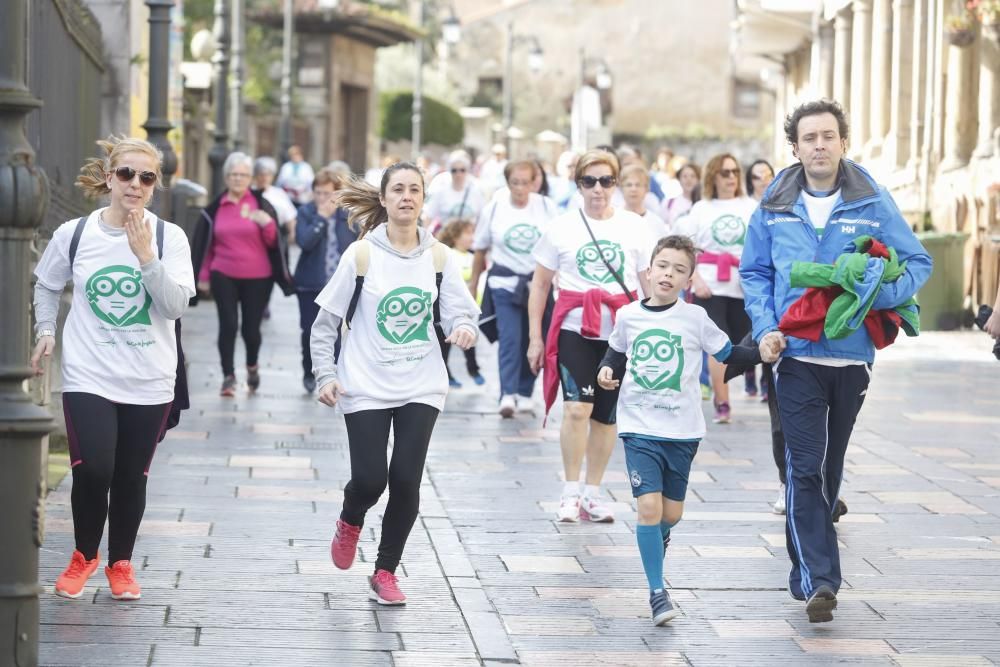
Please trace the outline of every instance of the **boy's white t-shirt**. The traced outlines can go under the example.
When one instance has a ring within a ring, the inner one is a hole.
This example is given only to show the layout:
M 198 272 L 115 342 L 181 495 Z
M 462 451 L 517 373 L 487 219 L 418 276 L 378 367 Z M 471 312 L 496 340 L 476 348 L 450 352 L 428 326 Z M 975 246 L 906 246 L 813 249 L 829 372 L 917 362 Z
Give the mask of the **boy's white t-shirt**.
M 75 219 L 64 223 L 56 230 L 35 270 L 38 282 L 49 290 L 62 290 L 69 279 L 74 283 L 71 306 L 62 334 L 62 354 L 63 392 L 91 393 L 115 402 L 140 405 L 156 405 L 173 401 L 177 358 L 174 320 L 162 316 L 143 284 L 139 262 L 129 247 L 127 234 L 112 236 L 100 230 L 99 217 L 103 209 L 98 209 L 89 215 L 79 242 L 72 268 L 69 259 L 69 248 L 77 223 Z M 188 239 L 180 227 L 168 222 L 164 226 L 164 247 L 161 260 L 167 275 L 194 296 L 195 286 Z M 151 246 L 155 256 L 158 252 L 155 235 L 156 216 L 146 210 L 144 219 L 154 230 Z
M 501 265 L 521 275 L 532 274 L 536 264 L 531 252 L 544 232 L 551 217 L 556 211 L 539 194 L 531 193 L 527 205 L 523 208 L 517 208 L 512 205 L 509 197 L 495 199 L 480 212 L 473 244 L 473 251 L 488 250 L 493 263 Z M 490 276 L 488 286 L 494 289 L 514 290 L 519 279 L 515 276 Z
M 701 405 L 702 401 L 699 380 L 702 367 L 702 351 L 712 354 L 720 352 L 730 342 L 728 336 L 715 325 L 702 307 L 679 300 L 665 311 L 650 311 L 639 302 L 628 304 L 618 312 L 616 324 L 608 342 L 611 348 L 627 356 L 627 365 L 617 404 L 617 424 L 619 434 L 633 434 L 653 438 L 680 440 L 700 439 L 705 435 L 706 427 Z
M 699 250 L 718 254 L 727 253 L 739 259 L 742 255 L 746 234 L 750 219 L 759 202 L 748 197 L 725 199 L 700 200 L 692 207 L 684 223 L 684 227 L 691 230 L 692 240 Z M 699 264 L 698 269 L 699 273 L 714 295 L 725 296 L 742 299 L 744 295 L 741 287 L 737 263 L 731 270 L 730 281 L 720 282 L 717 277 L 717 267 L 713 264 Z
M 635 213 L 616 208 L 611 218 L 603 221 L 587 217 L 591 229 L 600 246 L 598 251 L 580 216 L 582 209 L 572 210 L 552 220 L 533 252 L 534 259 L 545 268 L 556 271 L 559 289 L 585 293 L 592 289 L 601 289 L 612 294 L 622 294 L 622 289 L 601 258 L 602 252 L 630 291 L 641 291 L 637 273 L 647 270 L 650 264 L 650 254 L 655 244 L 644 221 Z M 581 333 L 583 308 L 574 308 L 567 315 L 560 329 Z M 602 322 L 600 339 L 606 340 L 612 329 L 611 309 L 602 304 Z
M 401 258 L 370 243 L 369 267 L 350 329 L 345 332 L 337 368 L 338 379 L 346 392 L 337 403 L 344 414 L 373 409 L 384 409 L 416 402 L 443 409 L 448 388 L 448 378 L 433 324 L 433 303 L 438 296 L 432 252 L 426 250 L 417 258 Z M 353 243 L 347 248 L 334 275 L 315 300 L 319 306 L 339 317 L 345 317 L 355 288 L 356 267 L 355 256 L 358 243 Z M 454 253 L 449 252 L 442 276 L 440 311 L 446 334 L 457 314 L 478 313 L 478 309 L 463 280 Z

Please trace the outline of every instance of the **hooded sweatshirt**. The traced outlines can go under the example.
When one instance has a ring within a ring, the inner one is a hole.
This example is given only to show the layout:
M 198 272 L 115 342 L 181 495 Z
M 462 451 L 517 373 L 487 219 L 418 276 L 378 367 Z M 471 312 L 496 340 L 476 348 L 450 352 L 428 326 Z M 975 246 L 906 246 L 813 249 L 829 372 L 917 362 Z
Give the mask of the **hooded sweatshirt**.
M 479 310 L 462 279 L 461 269 L 450 252 L 443 271 L 439 296 L 431 248 L 437 241 L 423 229 L 418 228 L 419 245 L 408 252 L 397 251 L 389 242 L 385 225 L 381 225 L 364 237 L 370 244 L 369 267 L 350 329 L 345 335 L 338 364 L 334 359 L 333 350 L 339 325 L 347 312 L 355 287 L 357 242 L 347 248 L 333 277 L 315 300 L 322 310 L 312 331 L 311 346 L 317 385 L 321 387 L 337 378 L 346 392 L 338 403 L 344 413 L 397 407 L 416 401 L 442 410 L 448 388 L 447 374 L 434 329 L 433 302 L 438 299 L 443 330 L 448 336 L 459 326 L 465 326 L 476 335 Z

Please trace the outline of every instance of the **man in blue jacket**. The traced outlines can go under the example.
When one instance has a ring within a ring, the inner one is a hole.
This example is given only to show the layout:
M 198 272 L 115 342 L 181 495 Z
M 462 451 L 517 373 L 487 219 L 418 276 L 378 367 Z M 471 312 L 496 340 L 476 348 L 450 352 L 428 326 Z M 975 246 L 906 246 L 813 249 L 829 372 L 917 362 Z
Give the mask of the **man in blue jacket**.
M 752 321 L 752 336 L 759 344 L 764 362 L 775 361 L 775 382 L 786 443 L 786 544 L 792 565 L 788 583 L 791 597 L 804 601 L 810 622 L 831 622 L 841 579 L 837 537 L 832 520 L 839 492 L 848 441 L 869 385 L 875 348 L 864 326 L 844 339 L 830 340 L 823 336 L 816 342 L 785 336 L 777 329 L 782 315 L 805 290 L 789 286 L 793 261 L 833 263 L 853 238 L 868 234 L 896 249 L 906 271 L 895 282 L 883 284 L 872 309 L 891 309 L 913 296 L 931 274 L 931 259 L 914 235 L 889 194 L 862 167 L 844 158 L 849 131 L 843 109 L 836 101 L 822 100 L 802 104 L 785 119 L 784 132 L 799 162 L 781 171 L 769 187 L 749 224 L 740 269 L 746 309 Z

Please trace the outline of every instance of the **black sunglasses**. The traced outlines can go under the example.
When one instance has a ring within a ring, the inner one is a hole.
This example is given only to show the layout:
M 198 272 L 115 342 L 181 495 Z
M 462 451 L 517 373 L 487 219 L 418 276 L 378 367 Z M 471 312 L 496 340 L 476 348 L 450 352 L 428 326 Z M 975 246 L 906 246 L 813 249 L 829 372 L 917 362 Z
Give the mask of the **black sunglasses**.
M 586 189 L 592 189 L 599 183 L 605 189 L 612 187 L 616 184 L 616 180 L 614 176 L 603 176 L 599 177 L 589 176 L 582 176 L 579 180 L 580 185 Z
M 459 173 L 466 173 L 466 168 L 452 168 L 450 171 L 452 174 Z
M 147 171 L 138 172 L 132 168 L 127 166 L 121 166 L 114 170 L 115 175 L 120 182 L 127 183 L 132 181 L 138 173 L 140 181 L 144 186 L 153 186 L 157 181 L 157 176 L 155 172 Z

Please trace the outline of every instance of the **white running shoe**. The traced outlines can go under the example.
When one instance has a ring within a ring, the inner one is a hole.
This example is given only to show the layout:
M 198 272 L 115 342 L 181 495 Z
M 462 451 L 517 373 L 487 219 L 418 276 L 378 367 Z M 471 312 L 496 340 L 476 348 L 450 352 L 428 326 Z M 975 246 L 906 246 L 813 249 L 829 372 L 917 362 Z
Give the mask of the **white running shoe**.
M 581 497 L 578 495 L 563 495 L 560 500 L 560 504 L 557 513 L 557 518 L 559 522 L 574 523 L 578 522 L 581 514 Z
M 773 505 L 773 513 L 782 515 L 786 514 L 786 487 L 784 483 L 780 485 L 779 493 Z
M 516 399 L 516 404 L 517 412 L 524 413 L 531 413 L 535 412 L 536 405 L 531 397 L 518 396 Z
M 505 419 L 513 417 L 516 409 L 516 397 L 513 395 L 504 395 L 501 399 L 499 407 L 499 414 Z
M 599 523 L 609 523 L 614 521 L 613 511 L 605 504 L 604 498 L 599 494 L 594 496 L 584 496 L 581 501 L 580 506 L 580 518 L 588 521 Z

